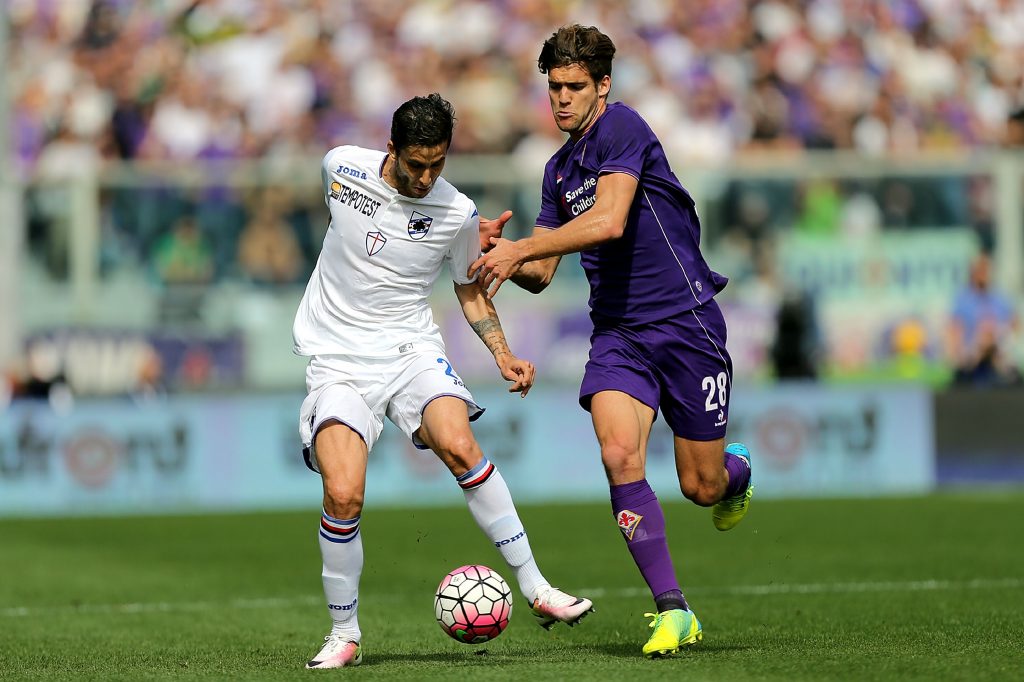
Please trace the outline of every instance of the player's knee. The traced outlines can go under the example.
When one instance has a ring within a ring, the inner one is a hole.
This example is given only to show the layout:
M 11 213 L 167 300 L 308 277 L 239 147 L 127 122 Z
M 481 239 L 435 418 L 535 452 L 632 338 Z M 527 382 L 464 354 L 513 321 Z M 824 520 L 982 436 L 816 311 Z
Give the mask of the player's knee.
M 609 478 L 614 481 L 626 474 L 635 473 L 638 469 L 642 476 L 642 467 L 640 454 L 635 447 L 626 446 L 615 442 L 602 443 L 601 450 L 602 462 Z
M 464 433 L 454 433 L 440 440 L 437 445 L 437 454 L 454 475 L 460 475 L 471 469 L 481 461 L 482 455 L 478 444 L 470 432 Z
M 696 477 L 687 477 L 680 480 L 680 488 L 683 495 L 689 500 L 700 506 L 709 506 L 713 505 L 719 501 L 723 492 L 720 485 L 715 481 L 708 479 L 694 476 Z
M 326 485 L 324 499 L 324 511 L 333 518 L 346 520 L 355 518 L 361 514 L 364 497 L 362 491 L 357 491 L 341 486 Z

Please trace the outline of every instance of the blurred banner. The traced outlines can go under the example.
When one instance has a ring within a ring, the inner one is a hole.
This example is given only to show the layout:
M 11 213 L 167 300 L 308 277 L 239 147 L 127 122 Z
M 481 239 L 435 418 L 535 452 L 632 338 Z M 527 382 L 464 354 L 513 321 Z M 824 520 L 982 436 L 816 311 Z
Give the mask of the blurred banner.
M 60 414 L 43 402 L 18 402 L 9 407 L 0 425 L 0 514 L 19 515 L 176 512 L 315 507 L 321 499 L 320 479 L 302 465 L 296 423 L 301 394 L 260 397 L 209 397 L 146 402 L 100 401 L 79 404 Z M 914 388 L 869 387 L 830 389 L 812 385 L 792 385 L 769 390 L 738 389 L 730 418 L 730 440 L 744 440 L 753 450 L 759 497 L 868 496 L 928 492 L 936 483 L 932 408 L 929 392 Z M 539 387 L 525 400 L 517 400 L 498 388 L 475 392 L 488 411 L 473 427 L 487 455 L 499 466 L 519 502 L 599 501 L 607 498 L 607 488 L 588 414 L 579 409 L 573 387 Z M 366 506 L 460 505 L 463 501 L 457 485 L 431 452 L 416 450 L 395 428 L 388 426 L 370 458 Z M 681 500 L 675 476 L 671 434 L 659 419 L 649 442 L 648 477 L 664 500 Z
M 241 334 L 186 333 L 169 330 L 138 331 L 115 329 L 67 327 L 29 334 L 24 343 L 26 360 L 34 376 L 47 382 L 64 381 L 75 396 L 118 396 L 190 390 L 228 390 L 242 387 L 245 380 L 245 349 Z

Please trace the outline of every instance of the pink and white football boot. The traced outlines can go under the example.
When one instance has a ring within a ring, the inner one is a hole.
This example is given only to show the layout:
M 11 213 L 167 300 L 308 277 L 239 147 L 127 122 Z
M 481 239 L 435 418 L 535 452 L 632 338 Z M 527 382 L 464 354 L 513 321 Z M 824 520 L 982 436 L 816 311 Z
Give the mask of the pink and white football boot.
M 362 658 L 360 643 L 344 639 L 337 635 L 328 635 L 325 639 L 325 643 L 315 657 L 306 663 L 305 668 L 310 669 L 323 669 L 356 666 L 360 665 Z
M 532 610 L 542 628 L 549 629 L 557 622 L 562 622 L 568 625 L 573 626 L 594 610 L 591 600 L 584 598 L 578 598 L 551 586 L 542 588 L 532 605 Z

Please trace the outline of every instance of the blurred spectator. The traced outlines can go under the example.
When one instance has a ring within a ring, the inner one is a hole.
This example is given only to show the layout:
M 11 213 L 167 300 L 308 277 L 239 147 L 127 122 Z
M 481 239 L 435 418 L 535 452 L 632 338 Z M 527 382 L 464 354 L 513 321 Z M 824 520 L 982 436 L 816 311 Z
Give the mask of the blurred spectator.
M 800 192 L 801 200 L 801 208 L 794 228 L 807 235 L 833 237 L 839 229 L 843 203 L 837 184 L 834 180 L 819 178 L 805 183 Z
M 1024 107 L 1021 107 L 1010 114 L 1007 120 L 1007 126 L 1004 144 L 1008 148 L 1014 149 L 1019 148 L 1024 148 Z
M 214 262 L 209 244 L 200 231 L 193 217 L 185 216 L 177 221 L 169 233 L 158 239 L 151 257 L 157 275 L 163 284 L 174 285 L 206 284 L 211 280 L 214 270 Z
M 788 292 L 783 298 L 776 312 L 776 335 L 770 353 L 774 374 L 777 379 L 817 379 L 820 359 L 820 346 L 818 329 L 813 301 L 806 292 Z
M 283 284 L 296 282 L 303 273 L 303 255 L 293 227 L 283 216 L 283 202 L 270 193 L 261 194 L 257 205 L 240 236 L 238 246 L 238 261 L 242 274 L 250 281 L 260 284 Z
M 1013 364 L 1011 349 L 1020 324 L 1012 302 L 1007 296 L 992 288 L 991 257 L 982 251 L 972 260 L 967 287 L 955 299 L 948 331 L 949 355 L 955 369 L 954 380 L 959 383 L 979 385 L 998 385 L 1020 383 L 1020 369 Z
M 933 380 L 937 383 L 948 381 L 948 373 L 944 367 L 935 362 L 935 350 L 932 338 L 925 321 L 916 315 L 910 314 L 899 318 L 883 332 L 880 342 L 879 354 L 880 366 L 887 377 L 918 381 L 923 380 Z

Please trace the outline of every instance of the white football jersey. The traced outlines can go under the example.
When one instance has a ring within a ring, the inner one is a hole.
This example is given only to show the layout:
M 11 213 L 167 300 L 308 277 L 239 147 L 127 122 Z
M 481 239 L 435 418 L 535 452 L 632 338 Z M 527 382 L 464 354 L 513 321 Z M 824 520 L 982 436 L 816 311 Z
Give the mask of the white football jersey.
M 427 300 L 445 262 L 455 283 L 466 284 L 476 279 L 467 277 L 469 267 L 479 256 L 479 217 L 474 203 L 440 176 L 429 194 L 421 199 L 405 197 L 380 177 L 386 153 L 352 146 L 340 146 L 325 155 L 322 168 L 323 189 L 332 218 L 319 257 L 298 309 L 293 327 L 294 352 L 304 356 L 336 354 L 378 357 L 393 355 L 431 343 L 443 352 L 443 342 Z

